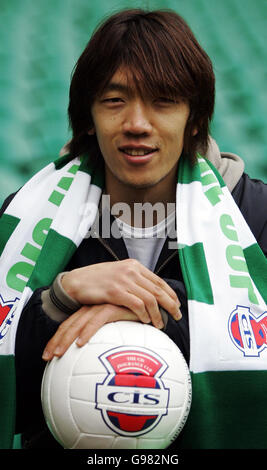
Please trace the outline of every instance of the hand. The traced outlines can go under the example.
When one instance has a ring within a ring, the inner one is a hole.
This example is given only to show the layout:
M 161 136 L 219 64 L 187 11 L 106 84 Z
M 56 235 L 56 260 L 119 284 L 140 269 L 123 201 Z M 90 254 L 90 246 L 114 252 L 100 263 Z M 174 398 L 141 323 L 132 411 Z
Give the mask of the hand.
M 107 262 L 96 264 L 73 270 L 65 274 L 62 279 L 62 286 L 67 293 L 83 305 L 111 304 L 127 308 L 132 312 L 136 314 L 139 320 L 145 323 L 151 322 L 155 327 L 162 327 L 162 321 L 159 309 L 159 304 L 177 320 L 181 319 L 180 303 L 174 290 L 163 280 L 158 276 L 152 272 L 135 259 L 128 259 L 121 261 Z
M 76 338 L 77 339 L 76 344 L 81 347 L 95 334 L 97 330 L 107 323 L 120 320 L 134 321 L 138 321 L 138 317 L 132 312 L 126 308 L 108 304 L 102 305 L 84 306 L 63 322 L 60 325 L 57 331 L 47 344 L 42 357 L 46 361 L 50 361 L 54 356 L 61 357 Z

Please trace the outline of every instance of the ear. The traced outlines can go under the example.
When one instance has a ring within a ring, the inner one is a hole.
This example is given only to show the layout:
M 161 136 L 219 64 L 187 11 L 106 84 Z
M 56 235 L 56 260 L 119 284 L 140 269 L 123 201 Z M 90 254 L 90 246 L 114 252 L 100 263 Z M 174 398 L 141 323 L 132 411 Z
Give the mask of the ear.
M 194 136 L 198 134 L 198 129 L 199 128 L 195 127 L 192 132 L 192 136 Z
M 90 135 L 94 135 L 95 133 L 95 127 L 94 126 L 89 130 L 88 131 L 89 136 Z

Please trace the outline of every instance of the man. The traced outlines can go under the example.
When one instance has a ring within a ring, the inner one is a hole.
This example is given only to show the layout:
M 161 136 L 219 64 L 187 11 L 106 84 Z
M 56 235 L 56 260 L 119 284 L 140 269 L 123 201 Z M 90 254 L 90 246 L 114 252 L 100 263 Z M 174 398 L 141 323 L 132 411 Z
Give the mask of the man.
M 57 445 L 45 425 L 40 405 L 40 385 L 45 362 L 55 356 L 61 356 L 75 339 L 80 347 L 105 323 L 119 320 L 142 321 L 163 329 L 176 342 L 190 365 L 193 376 L 193 397 L 197 397 L 198 377 L 208 377 L 203 394 L 216 400 L 215 409 L 220 411 L 228 399 L 225 394 L 221 403 L 213 377 L 214 363 L 229 363 L 233 383 L 240 382 L 240 376 L 231 372 L 248 367 L 240 363 L 239 352 L 228 344 L 236 340 L 235 332 L 225 340 L 221 340 L 218 311 L 226 310 L 228 316 L 243 300 L 259 306 L 258 313 L 264 316 L 265 289 L 258 275 L 260 268 L 255 272 L 256 288 L 251 279 L 250 265 L 260 266 L 264 277 L 267 248 L 266 210 L 267 188 L 262 182 L 252 180 L 243 172 L 243 160 L 232 154 L 220 154 L 215 142 L 208 136 L 214 105 L 214 76 L 211 62 L 182 18 L 172 12 L 129 10 L 113 15 L 94 34 L 77 63 L 70 87 L 69 115 L 73 136 L 67 147 L 67 155 L 35 177 L 32 183 L 7 199 L 2 209 L 2 220 L 16 213 L 16 220 L 2 244 L 4 256 L 12 239 L 20 242 L 19 220 L 27 220 L 33 198 L 49 199 L 41 213 L 31 224 L 32 244 L 25 238 L 20 254 L 4 270 L 7 295 L 15 290 L 20 299 L 11 330 L 17 322 L 15 345 L 17 401 L 17 432 L 23 432 L 24 447 L 52 447 Z M 255 440 L 251 432 L 243 439 L 238 431 L 230 444 L 226 432 L 228 421 L 215 428 L 212 417 L 209 430 L 203 416 L 207 412 L 197 403 L 191 413 L 194 432 L 190 431 L 191 421 L 176 442 L 183 447 L 262 446 L 262 441 Z M 255 246 L 251 231 L 257 241 L 257 262 L 253 263 L 244 255 L 246 247 Z M 248 366 L 265 374 L 263 339 L 260 360 Z M 150 206 L 149 218 L 135 210 L 145 204 Z M 223 198 L 229 206 L 229 213 L 218 213 Z M 228 305 L 228 290 L 241 295 Z M 196 196 L 186 194 L 189 183 L 195 188 Z M 212 348 L 225 341 L 217 357 Z M 236 230 L 236 219 L 240 223 L 242 238 Z M 250 228 L 245 228 L 240 210 Z M 212 265 L 218 250 L 218 265 Z M 223 364 L 223 379 L 229 380 Z M 250 243 L 243 241 L 248 231 Z M 199 193 L 199 183 L 203 185 L 204 192 Z M 195 314 L 194 305 L 203 316 Z M 202 331 L 200 322 L 207 322 Z M 229 277 L 226 269 L 233 269 Z M 227 329 L 225 320 L 221 329 Z M 201 199 L 204 209 L 197 203 Z

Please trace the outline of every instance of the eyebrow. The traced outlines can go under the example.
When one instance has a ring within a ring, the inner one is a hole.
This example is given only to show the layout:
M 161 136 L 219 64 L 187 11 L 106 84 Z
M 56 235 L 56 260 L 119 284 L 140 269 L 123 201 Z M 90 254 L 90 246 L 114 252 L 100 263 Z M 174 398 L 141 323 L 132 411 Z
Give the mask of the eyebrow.
M 103 93 L 104 93 L 112 91 L 124 92 L 125 94 L 126 92 L 128 93 L 132 92 L 132 88 L 125 84 L 123 84 L 119 82 L 111 82 L 104 88 Z
M 108 91 L 119 90 L 124 90 L 128 88 L 127 86 L 119 82 L 110 82 L 106 87 L 105 89 L 110 90 Z

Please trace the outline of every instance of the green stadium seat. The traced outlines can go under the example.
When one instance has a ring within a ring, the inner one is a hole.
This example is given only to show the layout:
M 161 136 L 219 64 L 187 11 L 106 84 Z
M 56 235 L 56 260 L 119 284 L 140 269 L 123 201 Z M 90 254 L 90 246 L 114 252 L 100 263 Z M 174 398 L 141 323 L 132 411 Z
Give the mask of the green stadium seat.
M 128 7 L 173 8 L 185 18 L 212 59 L 217 80 L 215 116 L 212 125 L 212 132 L 222 151 L 232 151 L 244 157 L 247 172 L 253 177 L 266 180 L 267 174 L 266 152 L 267 148 L 267 126 L 266 109 L 267 105 L 266 76 L 266 28 L 267 0 L 226 0 L 222 1 L 196 0 L 181 2 L 174 0 L 103 0 L 96 2 L 85 0 L 47 0 L 41 3 L 30 0 L 1 0 L 0 59 L 1 74 L 0 81 L 0 204 L 9 193 L 14 191 L 26 181 L 33 173 L 52 160 L 56 158 L 61 147 L 70 137 L 67 114 L 68 94 L 71 73 L 75 63 L 94 29 L 102 18 L 119 9 Z

